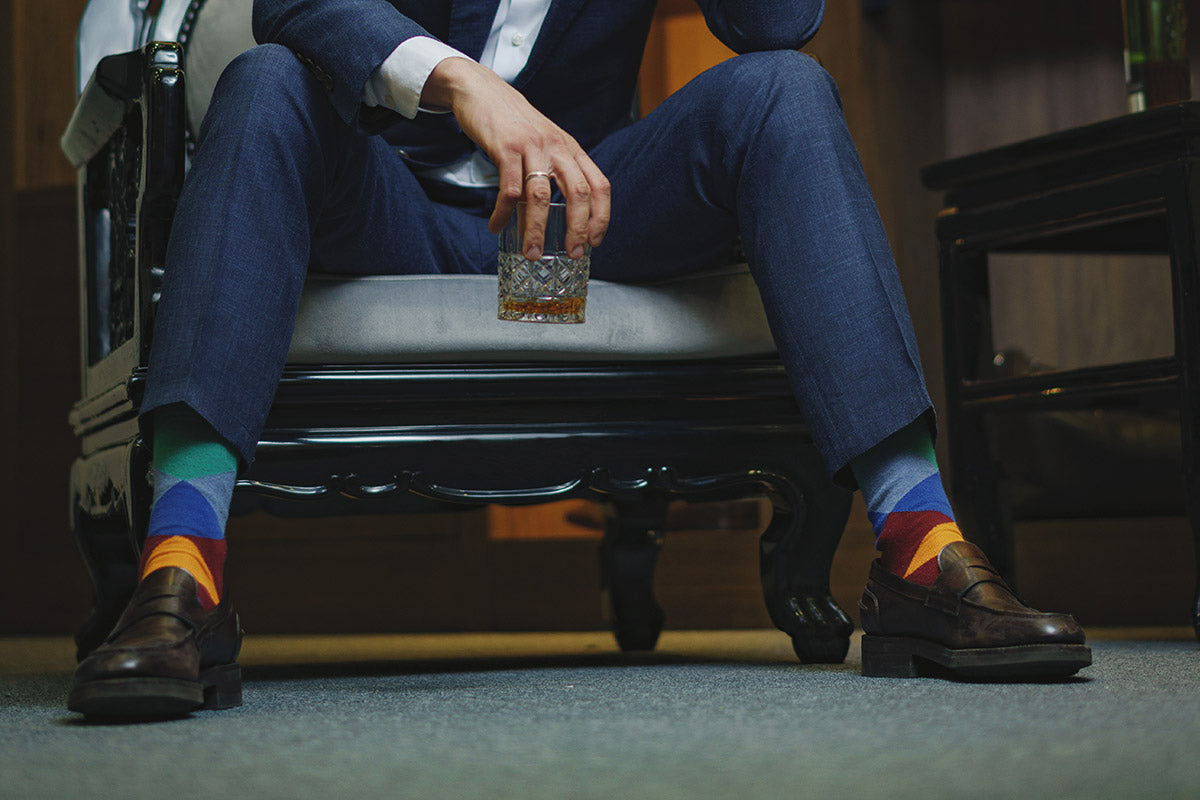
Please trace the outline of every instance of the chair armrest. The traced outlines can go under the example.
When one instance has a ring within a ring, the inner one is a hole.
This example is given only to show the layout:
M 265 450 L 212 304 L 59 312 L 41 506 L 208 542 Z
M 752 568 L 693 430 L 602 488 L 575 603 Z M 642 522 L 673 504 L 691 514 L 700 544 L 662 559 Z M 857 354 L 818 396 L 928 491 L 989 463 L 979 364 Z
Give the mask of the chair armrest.
M 70 162 L 78 168 L 99 153 L 124 122 L 134 105 L 144 102 L 148 82 L 164 81 L 169 84 L 182 79 L 181 50 L 173 43 L 152 43 L 141 49 L 107 56 L 100 61 L 81 94 L 67 127 L 60 140 L 61 148 Z

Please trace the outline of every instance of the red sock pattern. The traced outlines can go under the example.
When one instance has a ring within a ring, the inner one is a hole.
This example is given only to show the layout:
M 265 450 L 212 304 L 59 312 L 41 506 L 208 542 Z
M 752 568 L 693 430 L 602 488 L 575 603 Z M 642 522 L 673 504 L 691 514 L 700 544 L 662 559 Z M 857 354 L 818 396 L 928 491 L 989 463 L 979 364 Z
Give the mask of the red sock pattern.
M 937 511 L 895 511 L 888 515 L 877 539 L 877 546 L 881 552 L 881 564 L 889 571 L 910 581 L 928 586 L 934 582 L 938 576 L 937 555 L 945 545 L 963 538 L 955 521 Z
M 945 545 L 963 540 L 942 484 L 929 432 L 922 421 L 918 421 L 897 432 L 854 460 L 851 465 L 862 490 L 869 518 L 874 528 L 882 566 L 893 574 L 913 582 L 928 586 L 937 579 L 939 572 L 937 556 Z

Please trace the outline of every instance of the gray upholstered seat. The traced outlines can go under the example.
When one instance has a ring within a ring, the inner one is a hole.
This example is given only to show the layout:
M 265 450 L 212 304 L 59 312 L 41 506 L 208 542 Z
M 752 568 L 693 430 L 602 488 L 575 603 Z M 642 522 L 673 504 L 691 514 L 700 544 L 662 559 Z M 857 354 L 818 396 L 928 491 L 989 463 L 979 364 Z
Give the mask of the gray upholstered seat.
M 747 272 L 738 270 L 649 286 L 591 282 L 585 325 L 551 325 L 498 321 L 495 277 L 489 276 L 378 276 L 355 278 L 312 276 L 304 290 L 289 359 L 293 363 L 385 363 L 401 354 L 409 362 L 525 360 L 665 360 L 770 354 L 774 349 L 754 282 Z

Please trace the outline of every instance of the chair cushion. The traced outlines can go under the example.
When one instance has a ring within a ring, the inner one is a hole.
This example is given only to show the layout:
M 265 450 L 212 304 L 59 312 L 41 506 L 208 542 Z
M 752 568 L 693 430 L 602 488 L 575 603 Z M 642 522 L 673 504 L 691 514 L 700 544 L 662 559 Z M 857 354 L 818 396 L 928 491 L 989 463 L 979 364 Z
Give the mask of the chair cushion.
M 431 275 L 342 277 L 312 276 L 304 291 L 289 355 L 290 363 L 379 363 L 401 361 L 432 363 L 441 361 L 684 360 L 762 355 L 776 352 L 755 283 L 744 267 L 650 285 L 635 285 L 590 281 L 584 324 L 550 324 L 498 321 L 496 276 Z

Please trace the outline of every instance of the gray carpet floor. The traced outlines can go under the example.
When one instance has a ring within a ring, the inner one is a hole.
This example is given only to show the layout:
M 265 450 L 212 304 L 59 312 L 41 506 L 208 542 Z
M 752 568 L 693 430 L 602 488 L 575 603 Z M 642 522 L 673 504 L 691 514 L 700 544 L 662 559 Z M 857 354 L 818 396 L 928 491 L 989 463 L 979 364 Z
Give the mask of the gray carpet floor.
M 787 639 L 771 631 L 666 633 L 655 655 L 624 656 L 600 634 L 350 637 L 248 639 L 244 652 L 246 705 L 153 724 L 88 725 L 64 709 L 72 665 L 66 640 L 0 639 L 0 797 L 201 798 L 264 797 L 559 798 L 1200 798 L 1200 653 L 1194 641 L 1105 639 L 1093 635 L 1094 665 L 1075 679 L 1052 683 L 958 683 L 935 679 L 893 680 L 861 678 L 857 642 L 844 666 L 803 666 L 794 662 Z

